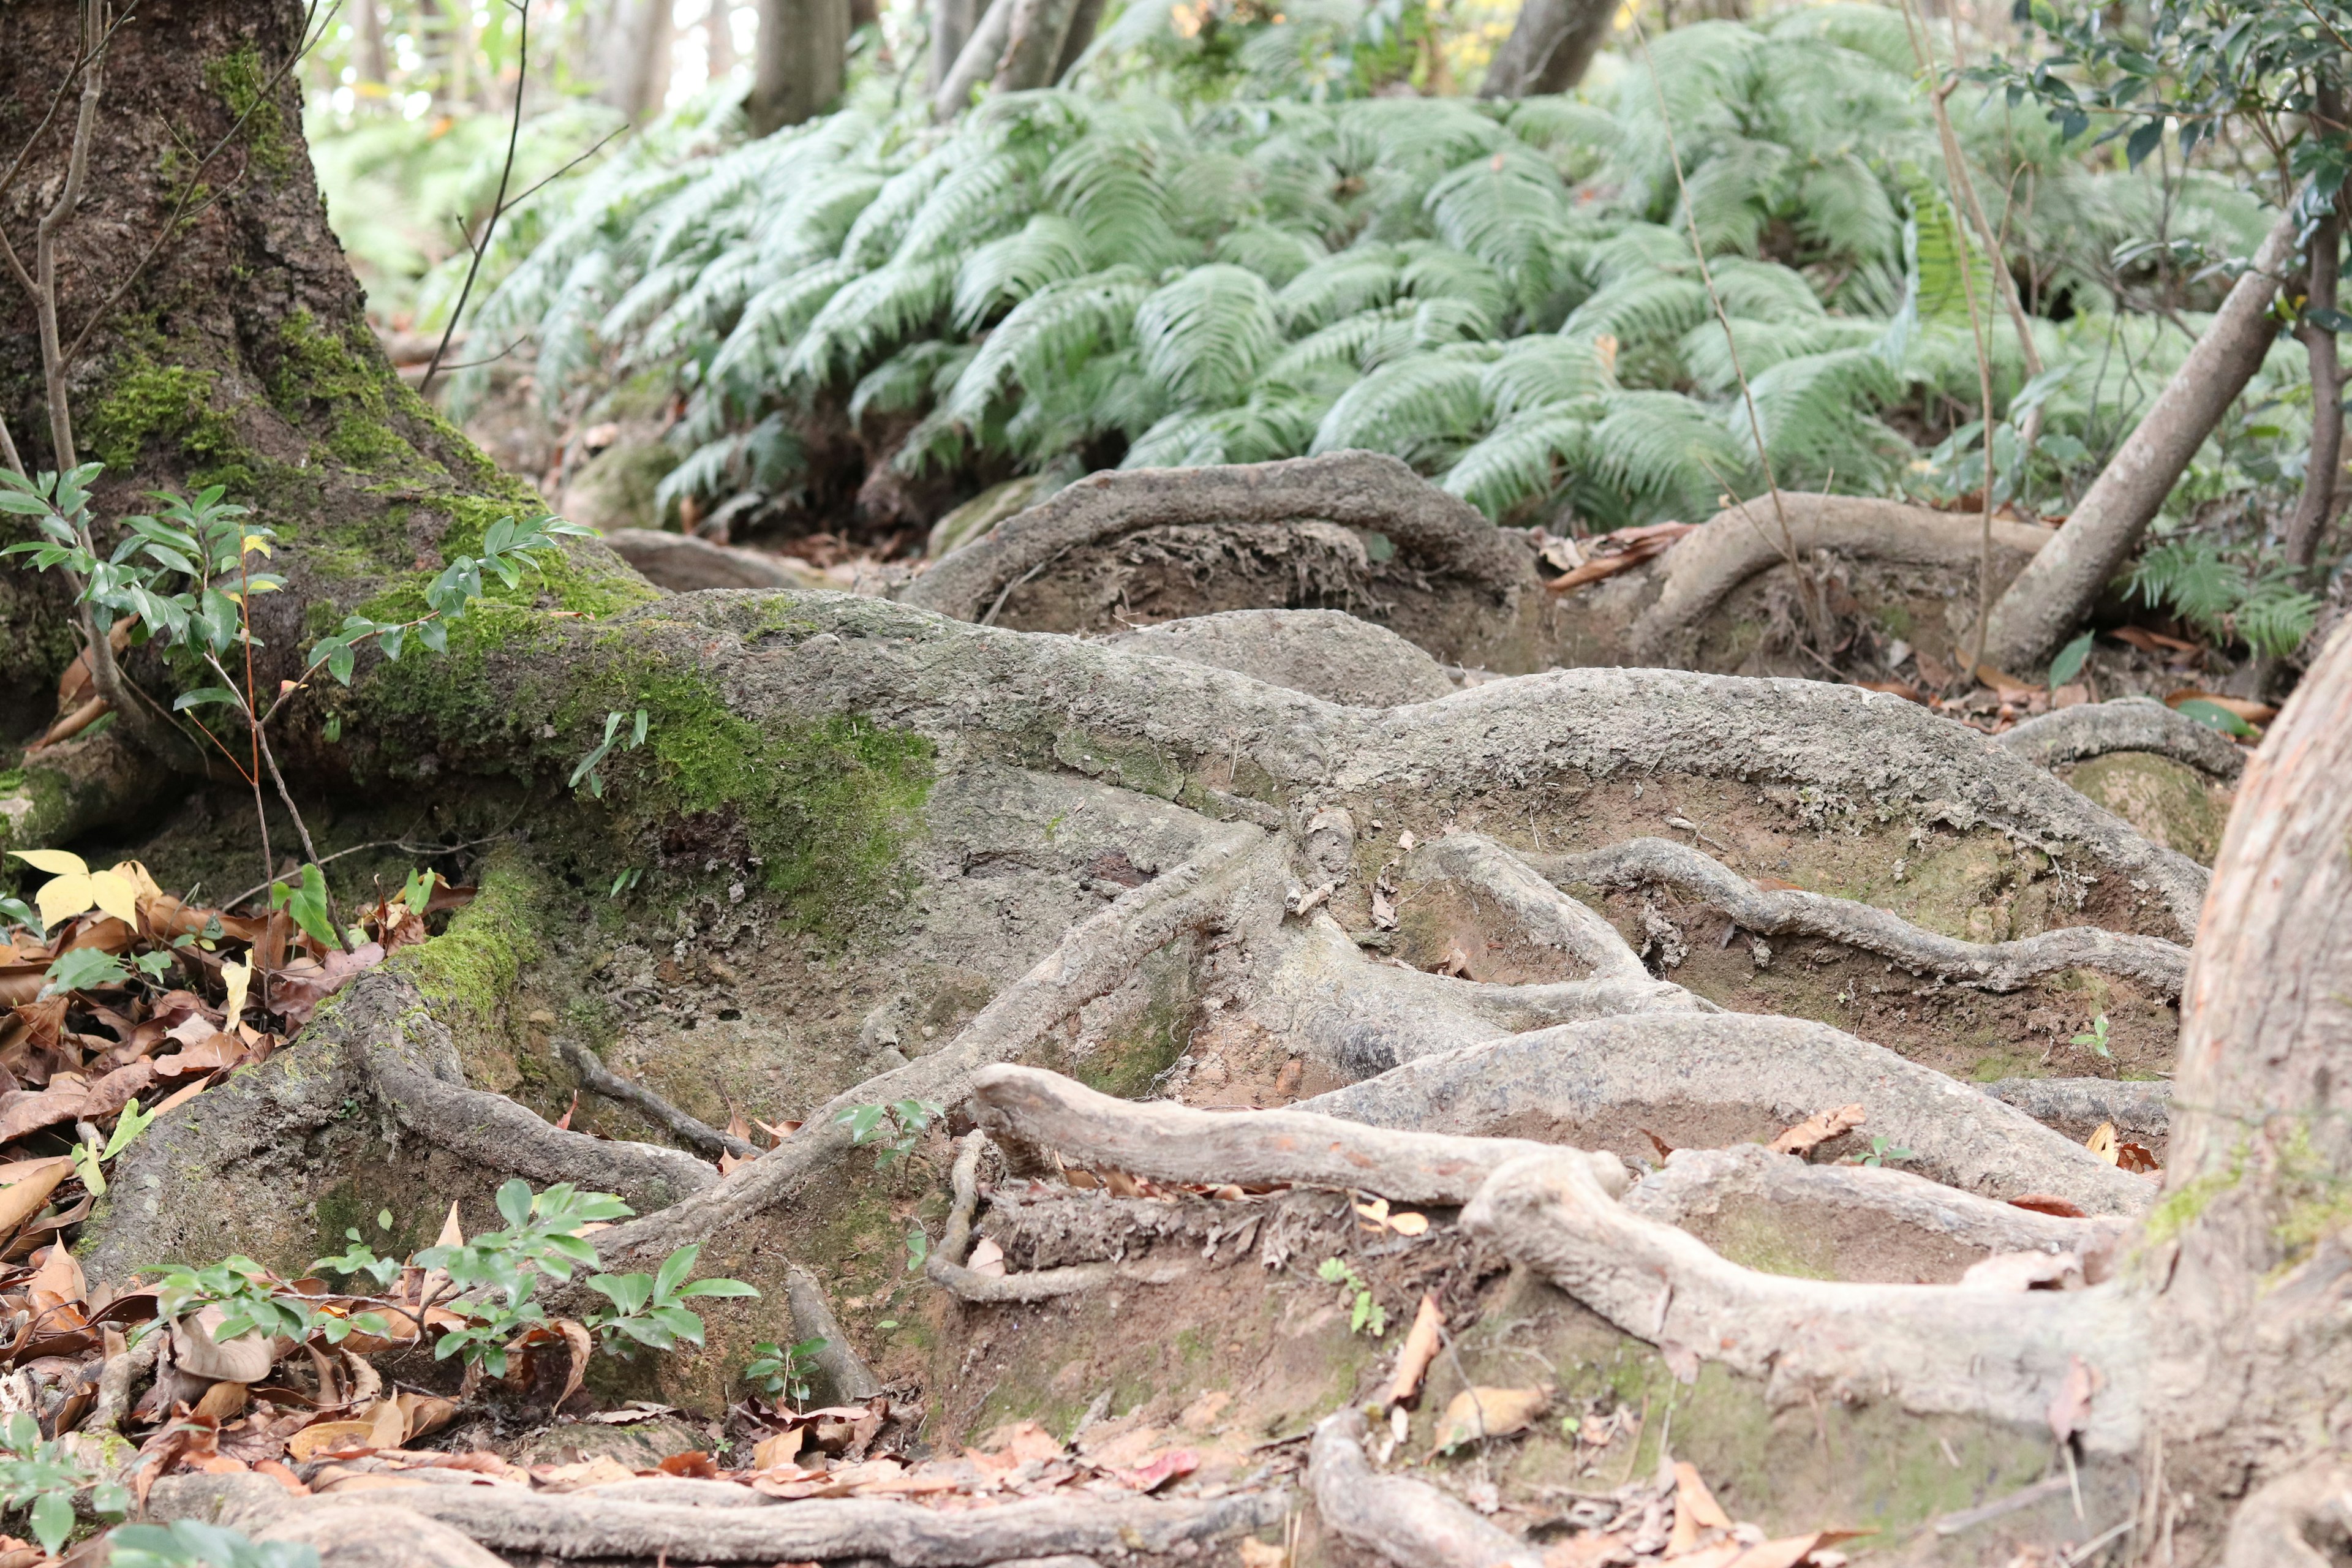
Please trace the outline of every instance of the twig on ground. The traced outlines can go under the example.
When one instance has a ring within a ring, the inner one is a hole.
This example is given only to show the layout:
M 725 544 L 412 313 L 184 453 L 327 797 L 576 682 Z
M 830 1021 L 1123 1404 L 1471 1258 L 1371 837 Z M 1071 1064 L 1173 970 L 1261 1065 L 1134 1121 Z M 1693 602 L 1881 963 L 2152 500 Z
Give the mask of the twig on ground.
M 604 1097 L 636 1108 L 656 1123 L 698 1147 L 746 1159 L 756 1158 L 761 1152 L 751 1142 L 708 1125 L 646 1088 L 610 1071 L 590 1048 L 577 1039 L 566 1038 L 560 1043 L 560 1053 L 579 1075 L 583 1086 Z

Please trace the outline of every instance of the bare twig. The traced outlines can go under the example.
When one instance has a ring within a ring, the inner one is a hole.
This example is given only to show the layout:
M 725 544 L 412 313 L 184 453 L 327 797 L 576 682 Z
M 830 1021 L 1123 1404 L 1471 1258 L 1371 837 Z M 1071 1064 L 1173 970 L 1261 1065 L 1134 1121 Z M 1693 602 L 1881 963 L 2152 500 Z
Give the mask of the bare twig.
M 514 163 L 528 83 L 528 5 L 517 4 L 513 5 L 518 16 L 518 73 L 509 142 L 498 190 L 478 246 L 467 237 L 472 258 L 459 294 L 453 306 L 441 340 L 419 385 L 419 395 L 427 397 L 457 326 L 506 205 L 506 195 Z

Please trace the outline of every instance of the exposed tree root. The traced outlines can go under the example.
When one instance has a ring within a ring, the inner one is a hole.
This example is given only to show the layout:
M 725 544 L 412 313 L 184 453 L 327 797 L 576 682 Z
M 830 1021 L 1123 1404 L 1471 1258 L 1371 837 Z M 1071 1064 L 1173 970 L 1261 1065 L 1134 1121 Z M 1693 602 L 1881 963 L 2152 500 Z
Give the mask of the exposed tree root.
M 670 1208 L 629 1221 L 598 1236 L 599 1250 L 608 1260 L 657 1257 L 782 1200 L 803 1179 L 852 1147 L 850 1134 L 835 1117 L 849 1107 L 911 1097 L 950 1102 L 962 1099 L 974 1070 L 1019 1054 L 1051 1026 L 1120 984 L 1144 958 L 1179 938 L 1213 926 L 1241 885 L 1273 875 L 1262 831 L 1246 824 L 1228 824 L 1216 830 L 1191 859 L 1129 890 L 1068 932 L 1055 951 L 990 1003 L 946 1048 L 856 1085 L 815 1109 L 783 1143 Z
M 2119 1218 L 2074 1219 L 2042 1214 L 1981 1197 L 1899 1169 L 1811 1163 L 1754 1143 L 1720 1149 L 1675 1151 L 1661 1170 L 1637 1182 L 1622 1198 L 1629 1213 L 1677 1226 L 1692 1215 L 1715 1211 L 1727 1197 L 1748 1198 L 1769 1205 L 1844 1210 L 1912 1226 L 1990 1253 L 2025 1251 L 2089 1251 L 2122 1235 L 2126 1223 Z
M 628 527 L 606 534 L 604 541 L 624 561 L 656 585 L 677 593 L 719 588 L 777 589 L 808 585 L 774 556 L 761 552 L 721 545 L 696 535 Z
M 1104 471 L 1077 481 L 942 561 L 906 587 L 903 601 L 964 621 L 988 621 L 1010 591 L 1071 551 L 1154 527 L 1228 523 L 1279 523 L 1312 520 L 1379 531 L 1420 572 L 1467 578 L 1499 597 L 1533 580 L 1528 557 L 1465 502 L 1431 485 L 1395 458 L 1366 452 L 1345 452 L 1321 457 L 1219 468 Z
M 1580 856 L 1527 857 L 1527 863 L 1557 883 L 1620 887 L 1659 884 L 1675 888 L 1730 916 L 1738 926 L 1761 935 L 1793 934 L 1824 938 L 1892 959 L 1907 969 L 1999 992 L 2013 991 L 2042 976 L 2080 967 L 2135 979 L 2168 999 L 2178 998 L 2187 973 L 2189 950 L 2161 939 L 2087 927 L 2070 927 L 1999 943 L 1975 943 L 1926 931 L 1893 913 L 1866 903 L 1795 889 L 1764 890 L 1696 848 L 1668 839 L 1644 837 Z
M 2352 1548 L 2352 1467 L 2336 1458 L 2315 1462 L 2260 1487 L 2239 1506 L 2231 1522 L 2222 1559 L 2222 1568 L 2327 1568 L 2345 1560 L 2344 1553 Z
M 473 1542 L 462 1531 L 407 1510 L 354 1500 L 337 1506 L 290 1510 L 255 1535 L 256 1542 L 308 1546 L 318 1552 L 320 1568 L 505 1568 L 504 1560 Z
M 966 1136 L 951 1172 L 953 1200 L 944 1236 L 927 1254 L 923 1267 L 928 1279 L 965 1300 L 984 1303 L 1035 1301 L 1075 1293 L 1108 1282 L 1116 1275 L 1113 1265 L 1100 1261 L 1015 1275 L 986 1276 L 964 1266 L 974 1239 L 973 1223 L 978 1203 L 978 1164 L 988 1138 L 978 1130 Z M 979 1078 L 1003 1069 L 983 1068 Z
M 1414 848 L 1403 868 L 1407 878 L 1440 876 L 1499 905 L 1534 943 L 1564 951 L 1596 979 L 1642 984 L 1653 980 L 1638 955 L 1603 915 L 1558 889 L 1534 863 L 1477 833 L 1453 833 Z
M 1984 1086 L 1987 1092 L 2042 1122 L 2093 1128 L 2103 1122 L 2113 1124 L 2120 1131 L 2158 1137 L 2168 1134 L 2172 1087 L 2164 1081 L 2133 1081 L 2089 1078 L 2005 1079 Z
M 1480 1518 L 1475 1512 L 1425 1482 L 1405 1477 L 1381 1475 L 1371 1469 L 1361 1450 L 1366 1426 L 1362 1414 L 1350 1406 L 1325 1418 L 1317 1426 L 1309 1448 L 1307 1481 L 1323 1525 L 1353 1545 L 1377 1553 L 1400 1568 L 1539 1568 L 1543 1555 L 1536 1548 Z
M 828 1402 L 838 1405 L 862 1402 L 883 1391 L 882 1382 L 861 1358 L 833 1313 L 821 1283 L 807 1269 L 795 1264 L 787 1269 L 787 1299 L 796 1341 L 823 1340 L 813 1354 L 812 1363 Z
M 1130 1551 L 1165 1553 L 1187 1543 L 1206 1543 L 1278 1523 L 1289 1502 L 1280 1491 L 1246 1492 L 1212 1500 L 1076 1497 L 1024 1499 L 984 1509 L 950 1511 L 879 1499 L 810 1500 L 738 1509 L 609 1501 L 576 1494 L 531 1493 L 518 1488 L 423 1485 L 369 1490 L 362 1504 L 333 1497 L 294 1500 L 264 1477 L 183 1476 L 157 1482 L 149 1499 L 150 1512 L 163 1519 L 201 1518 L 248 1529 L 299 1516 L 320 1518 L 394 1511 L 407 1518 L 436 1521 L 495 1552 L 538 1553 L 565 1559 L 673 1560 L 703 1563 L 880 1560 L 914 1568 L 978 1568 L 1018 1559 L 1069 1554 L 1120 1556 Z
M 1864 1131 L 1912 1150 L 1909 1167 L 1939 1182 L 1998 1200 L 2037 1193 L 2063 1194 L 2090 1214 L 2131 1215 L 2147 1208 L 2155 1190 L 2018 1110 L 1894 1053 L 1811 1020 L 1769 1016 L 1655 1013 L 1537 1031 L 1412 1060 L 1376 1078 L 1300 1102 L 1293 1112 L 1315 1112 L 1375 1126 L 1468 1135 L 1514 1132 L 1580 1144 L 1599 1128 L 1621 1136 L 1642 1125 L 1670 1135 L 1677 1110 L 1736 1109 L 1760 1135 L 1825 1109 L 1858 1102 L 1865 1107 Z
M 984 1127 L 1033 1145 L 1058 1150 L 1086 1163 L 1171 1181 L 1316 1185 L 1369 1192 L 1403 1202 L 1457 1205 L 1467 1201 L 1495 1169 L 1531 1152 L 1563 1152 L 1549 1145 L 1521 1140 L 1391 1131 L 1294 1110 L 1217 1113 L 1161 1102 L 1134 1102 L 1102 1094 L 1044 1069 L 1000 1064 L 973 1074 L 971 1092 L 976 1116 Z M 1574 1155 L 1590 1163 L 1597 1184 L 1621 1190 L 1630 1179 L 1622 1161 L 1610 1154 Z
M 2145 1351 L 2139 1300 L 2109 1284 L 2074 1291 L 2011 1292 L 1958 1287 L 1822 1282 L 1755 1272 L 1731 1264 L 1684 1231 L 1630 1213 L 1593 1180 L 1588 1161 L 1548 1153 L 1517 1160 L 1497 1172 L 1461 1216 L 1465 1227 L 1534 1269 L 1624 1331 L 1658 1345 L 1687 1378 L 1703 1358 L 1766 1380 L 1776 1404 L 1812 1397 L 1890 1398 L 1914 1411 L 1979 1414 L 2023 1426 L 2045 1421 L 2079 1363 L 2096 1382 L 2082 1436 L 2095 1450 L 2125 1452 L 2139 1439 Z
M 2022 759 L 2047 769 L 2125 750 L 2165 755 L 2224 781 L 2234 781 L 2242 772 L 2246 752 L 2221 734 L 2151 700 L 2132 698 L 2057 710 L 2025 721 L 1998 737 L 1998 744 Z
M 749 1142 L 709 1126 L 645 1087 L 610 1071 L 589 1047 L 576 1039 L 567 1038 L 560 1043 L 560 1053 L 580 1076 L 583 1086 L 606 1098 L 634 1107 L 688 1142 L 713 1152 L 751 1158 L 760 1152 Z
M 1874 499 L 1782 491 L 1773 500 L 1759 499 L 1723 511 L 1666 550 L 1654 569 L 1656 597 L 1634 620 L 1624 638 L 1630 659 L 1649 665 L 1685 662 L 1683 644 L 1717 604 L 1755 575 L 1789 560 L 1820 552 L 1906 564 L 1963 567 L 1976 563 L 1982 544 L 1979 523 L 1969 517 Z M 2011 573 L 2049 539 L 2047 531 L 2024 524 L 1996 522 L 1994 547 L 2010 560 Z M 1785 536 L 1776 506 L 1787 515 Z
M 170 786 L 171 771 L 129 739 L 119 725 L 95 735 L 86 735 L 28 753 L 5 787 L 0 787 L 0 851 L 67 845 L 95 830 L 126 823 Z

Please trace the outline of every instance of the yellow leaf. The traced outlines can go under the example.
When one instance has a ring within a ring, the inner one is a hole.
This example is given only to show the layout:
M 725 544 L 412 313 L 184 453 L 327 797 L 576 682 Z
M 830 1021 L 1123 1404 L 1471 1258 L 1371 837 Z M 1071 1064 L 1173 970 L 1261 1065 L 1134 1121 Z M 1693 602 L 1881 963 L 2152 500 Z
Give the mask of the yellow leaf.
M 256 582 L 248 584 L 245 591 L 248 595 L 257 595 L 278 591 L 278 584 L 268 583 Z
M 88 874 L 78 873 L 56 877 L 41 888 L 36 895 L 36 902 L 44 924 L 53 926 L 85 912 L 97 901 L 96 890 Z
M 68 852 L 47 849 L 10 852 L 13 856 L 41 870 L 58 876 L 85 874 L 88 869 L 86 863 L 79 857 Z
M 1527 1428 L 1549 1403 L 1549 1390 L 1541 1387 L 1505 1388 L 1479 1386 L 1458 1393 L 1449 1404 L 1439 1425 L 1436 1447 L 1446 1450 L 1484 1437 L 1508 1436 Z
M 248 534 L 244 536 L 241 542 L 241 552 L 257 552 L 266 558 L 271 556 L 272 549 L 268 541 L 258 535 Z
M 2085 1144 L 2086 1149 L 2109 1164 L 2118 1164 L 2120 1157 L 2117 1133 L 2113 1122 L 2103 1122 L 2093 1131 Z
M 1415 1237 L 1427 1232 L 1430 1223 L 1425 1215 L 1414 1212 L 1405 1212 L 1390 1215 L 1386 1222 L 1389 1227 L 1400 1235 Z
M 141 861 L 129 859 L 117 863 L 111 869 L 113 873 L 128 879 L 132 885 L 139 899 L 150 899 L 163 896 L 163 890 Z
M 138 890 L 131 879 L 116 871 L 91 872 L 86 879 L 90 888 L 92 900 L 101 910 L 135 927 L 138 920 L 136 902 Z
M 226 992 L 225 1006 L 225 1020 L 233 1028 L 244 1007 L 252 974 L 252 964 L 224 961 L 221 967 Z

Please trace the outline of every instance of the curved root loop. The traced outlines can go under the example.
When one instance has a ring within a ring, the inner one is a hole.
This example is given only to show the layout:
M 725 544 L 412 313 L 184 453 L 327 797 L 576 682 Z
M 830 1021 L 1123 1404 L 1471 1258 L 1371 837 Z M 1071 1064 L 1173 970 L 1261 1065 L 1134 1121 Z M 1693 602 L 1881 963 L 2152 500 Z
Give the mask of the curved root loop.
M 966 1301 L 989 1304 L 1031 1302 L 1072 1294 L 1108 1282 L 1117 1273 L 1113 1265 L 1100 1261 L 1016 1275 L 984 1275 L 965 1265 L 974 1240 L 973 1223 L 978 1203 L 978 1164 L 988 1140 L 984 1132 L 976 1131 L 967 1135 L 951 1172 L 953 1203 L 942 1240 L 926 1255 L 924 1268 L 928 1279 Z
M 1325 1418 L 1316 1428 L 1309 1448 L 1307 1480 L 1323 1525 L 1351 1544 L 1377 1552 L 1400 1568 L 1540 1568 L 1542 1554 L 1528 1543 L 1499 1529 L 1425 1481 L 1375 1473 L 1361 1451 L 1366 1425 L 1361 1412 L 1350 1407 Z
M 2231 1521 L 2222 1556 L 2222 1568 L 2323 1568 L 2344 1561 L 2344 1552 L 2352 1547 L 2352 1465 L 2332 1458 L 2313 1463 L 2260 1487 L 2241 1504 Z

